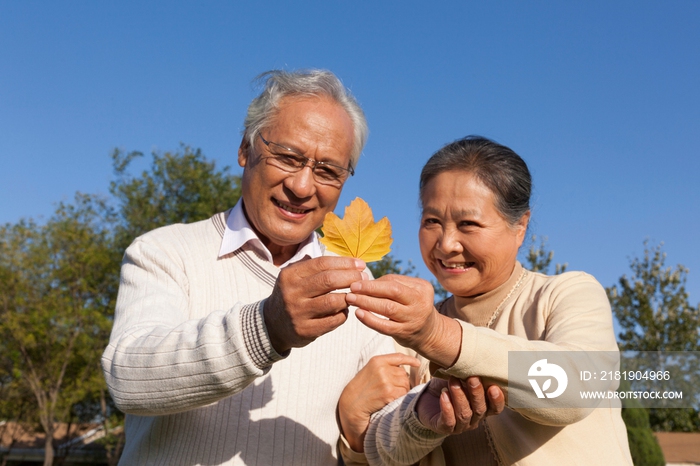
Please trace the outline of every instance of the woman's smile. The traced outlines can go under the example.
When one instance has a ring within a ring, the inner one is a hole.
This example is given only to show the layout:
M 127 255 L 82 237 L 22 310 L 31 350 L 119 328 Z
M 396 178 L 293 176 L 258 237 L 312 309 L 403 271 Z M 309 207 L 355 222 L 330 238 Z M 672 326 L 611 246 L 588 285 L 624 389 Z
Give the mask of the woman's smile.
M 465 297 L 477 296 L 498 287 L 509 278 L 514 266 L 518 249 L 522 242 L 528 218 L 524 217 L 522 224 L 511 226 L 496 208 L 494 193 L 472 173 L 460 170 L 441 172 L 426 184 L 422 194 L 423 211 L 419 233 L 420 246 L 425 263 L 445 289 L 455 295 Z
M 437 260 L 444 269 L 452 271 L 465 271 L 475 266 L 475 262 L 455 262 L 453 261 Z

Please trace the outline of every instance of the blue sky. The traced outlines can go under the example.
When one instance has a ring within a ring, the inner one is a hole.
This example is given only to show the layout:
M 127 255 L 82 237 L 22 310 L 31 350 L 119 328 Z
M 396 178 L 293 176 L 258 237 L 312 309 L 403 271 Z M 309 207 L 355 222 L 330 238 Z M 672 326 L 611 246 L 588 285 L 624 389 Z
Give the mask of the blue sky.
M 528 162 L 535 180 L 531 233 L 548 237 L 557 262 L 568 262 L 570 270 L 586 270 L 608 287 L 629 270 L 628 259 L 641 254 L 646 237 L 654 244 L 664 240 L 669 266 L 681 263 L 690 268 L 688 287 L 693 305 L 700 301 L 700 254 L 697 242 L 700 229 L 700 90 L 700 3 L 696 1 L 485 2 L 339 1 L 289 2 L 92 2 L 5 1 L 0 2 L 0 223 L 50 216 L 57 201 L 70 200 L 76 191 L 106 194 L 112 175 L 109 155 L 115 147 L 146 152 L 176 150 L 181 142 L 201 148 L 207 156 L 238 171 L 235 158 L 245 109 L 255 93 L 250 81 L 265 69 L 313 67 L 332 69 L 354 93 L 366 111 L 371 133 L 356 176 L 347 183 L 337 211 L 358 195 L 368 201 L 376 217 L 389 216 L 395 230 L 394 255 L 417 265 L 420 276 L 430 277 L 420 258 L 417 241 L 417 179 L 424 161 L 443 144 L 469 134 L 481 134 L 513 148 Z

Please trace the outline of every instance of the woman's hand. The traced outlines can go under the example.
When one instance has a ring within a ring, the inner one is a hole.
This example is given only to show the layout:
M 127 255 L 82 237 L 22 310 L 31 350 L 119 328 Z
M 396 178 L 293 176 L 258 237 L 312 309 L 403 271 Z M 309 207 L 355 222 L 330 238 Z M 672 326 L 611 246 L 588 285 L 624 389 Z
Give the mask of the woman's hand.
M 395 353 L 373 357 L 365 366 L 347 385 L 341 395 L 338 406 L 338 412 L 342 430 L 351 448 L 359 453 L 364 451 L 363 442 L 369 423 L 371 414 L 382 409 L 385 405 L 406 394 L 411 389 L 407 373 L 400 365 L 407 365 L 417 367 L 421 364 L 416 358 L 399 353 Z
M 356 317 L 367 326 L 381 333 L 391 336 L 403 346 L 411 348 L 420 354 L 444 368 L 452 366 L 459 355 L 461 344 L 461 327 L 455 320 L 438 313 L 433 304 L 434 294 L 432 284 L 419 278 L 400 275 L 386 275 L 374 280 L 364 280 L 353 283 L 350 288 L 351 292 L 346 295 L 346 303 L 357 306 Z M 387 318 L 387 320 L 372 314 L 378 314 Z
M 422 424 L 437 433 L 452 435 L 477 428 L 482 419 L 489 415 L 500 414 L 505 406 L 505 398 L 499 386 L 492 385 L 486 391 L 478 377 L 471 377 L 463 381 L 451 376 L 449 381 L 436 378 L 431 379 L 428 386 L 421 395 L 416 406 L 418 417 Z

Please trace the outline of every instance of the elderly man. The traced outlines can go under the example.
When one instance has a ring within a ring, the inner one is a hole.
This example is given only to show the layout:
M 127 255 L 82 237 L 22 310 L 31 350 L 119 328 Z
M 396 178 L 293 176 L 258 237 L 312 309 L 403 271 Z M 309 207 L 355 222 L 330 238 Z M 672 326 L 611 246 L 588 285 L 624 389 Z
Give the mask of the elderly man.
M 121 464 L 210 464 L 336 464 L 339 431 L 334 413 L 340 392 L 373 355 L 393 352 L 393 341 L 361 325 L 348 311 L 344 293 L 330 293 L 363 278 L 364 262 L 351 258 L 326 256 L 314 231 L 335 207 L 344 182 L 352 175 L 367 136 L 367 126 L 361 108 L 333 74 L 324 70 L 299 73 L 269 72 L 264 90 L 249 107 L 237 160 L 243 168 L 241 200 L 232 210 L 193 224 L 163 227 L 136 239 L 125 254 L 111 340 L 103 356 L 103 370 L 116 405 L 126 413 L 127 440 Z
M 112 397 L 118 407 L 126 413 L 126 444 L 121 464 L 205 465 L 254 464 L 336 465 L 339 431 L 335 414 L 340 392 L 373 356 L 394 352 L 393 340 L 364 327 L 347 308 L 345 293 L 332 293 L 368 276 L 362 260 L 326 255 L 314 231 L 336 204 L 345 181 L 352 175 L 368 133 L 362 109 L 332 73 L 325 71 L 291 73 L 277 71 L 264 74 L 265 90 L 250 104 L 237 160 L 243 169 L 241 201 L 232 209 L 201 222 L 163 227 L 137 238 L 125 253 L 111 341 L 103 356 L 103 368 Z M 384 403 L 406 392 L 408 383 L 405 373 L 386 384 L 373 384 L 373 390 L 386 391 Z M 407 355 L 373 358 L 374 364 L 396 371 L 399 365 L 413 362 Z M 370 413 L 361 413 L 351 426 L 361 437 Z M 353 385 L 361 388 L 365 382 L 359 377 Z

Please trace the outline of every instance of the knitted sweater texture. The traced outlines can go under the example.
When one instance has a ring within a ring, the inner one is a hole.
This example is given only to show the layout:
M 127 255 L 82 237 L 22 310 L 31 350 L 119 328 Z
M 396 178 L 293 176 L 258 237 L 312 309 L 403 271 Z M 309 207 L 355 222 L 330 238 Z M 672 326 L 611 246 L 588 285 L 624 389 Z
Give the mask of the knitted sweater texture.
M 339 431 L 335 416 L 337 401 L 344 387 L 373 355 L 393 352 L 393 341 L 363 326 L 350 311 L 347 321 L 337 329 L 282 357 L 271 346 L 262 315 L 263 301 L 271 294 L 279 269 L 246 246 L 222 257 L 217 257 L 225 225 L 225 213 L 197 223 L 160 228 L 136 239 L 126 252 L 123 263 L 113 331 L 102 361 L 105 377 L 116 406 L 126 413 L 126 444 L 120 465 L 225 465 L 252 464 L 269 465 L 336 465 Z
M 366 460 L 371 464 L 410 465 L 424 458 L 420 465 L 482 464 L 519 465 L 526 466 L 563 464 L 580 465 L 632 465 L 626 430 L 621 416 L 619 400 L 605 400 L 596 408 L 547 408 L 541 409 L 507 408 L 499 415 L 486 418 L 479 429 L 450 437 L 436 434 L 421 424 L 415 412 L 415 404 L 424 386 L 419 385 L 405 396 L 388 405 L 373 417 L 365 441 Z M 485 385 L 498 384 L 510 399 L 531 395 L 532 387 L 525 381 L 516 383 L 508 378 L 509 352 L 572 351 L 603 355 L 617 354 L 610 307 L 604 289 L 593 277 L 580 271 L 551 276 L 525 271 L 517 262 L 510 279 L 499 288 L 476 298 L 450 298 L 442 309 L 443 313 L 458 320 L 462 327 L 461 353 L 456 363 L 442 372 L 462 379 L 480 375 Z M 412 385 L 429 380 L 428 361 L 423 360 L 421 367 L 411 371 Z M 580 359 L 572 359 L 569 373 L 578 374 Z M 351 464 L 362 463 L 362 456 L 350 451 Z M 497 309 L 501 311 L 491 328 L 485 328 Z

